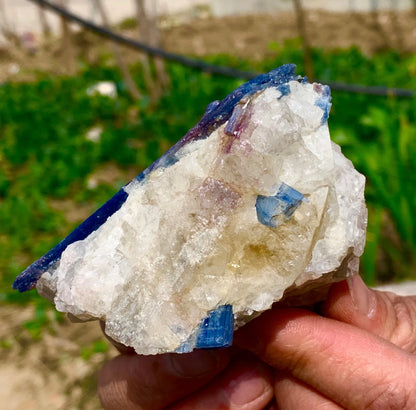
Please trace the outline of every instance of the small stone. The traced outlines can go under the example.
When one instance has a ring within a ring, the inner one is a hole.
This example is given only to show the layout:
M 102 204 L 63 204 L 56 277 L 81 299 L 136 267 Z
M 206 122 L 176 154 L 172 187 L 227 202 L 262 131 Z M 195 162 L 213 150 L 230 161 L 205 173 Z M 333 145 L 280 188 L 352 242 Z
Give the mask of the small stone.
M 86 93 L 90 96 L 98 95 L 107 96 L 113 99 L 117 97 L 117 90 L 116 85 L 114 82 L 110 81 L 103 81 L 95 84 L 87 88 Z
M 343 279 L 358 270 L 358 259 L 364 248 L 367 213 L 364 200 L 364 178 L 342 154 L 340 148 L 330 141 L 327 120 L 330 108 L 330 92 L 327 86 L 309 83 L 294 74 L 294 65 L 284 65 L 241 86 L 223 100 L 211 103 L 201 121 L 162 157 L 127 185 L 51 251 L 24 271 L 15 281 L 14 287 L 21 291 L 36 287 L 40 294 L 54 301 L 56 308 L 80 320 L 99 319 L 105 321 L 106 333 L 117 341 L 132 347 L 140 354 L 150 354 L 227 346 L 231 344 L 233 331 L 257 316 L 277 301 L 301 305 L 323 299 L 330 283 Z

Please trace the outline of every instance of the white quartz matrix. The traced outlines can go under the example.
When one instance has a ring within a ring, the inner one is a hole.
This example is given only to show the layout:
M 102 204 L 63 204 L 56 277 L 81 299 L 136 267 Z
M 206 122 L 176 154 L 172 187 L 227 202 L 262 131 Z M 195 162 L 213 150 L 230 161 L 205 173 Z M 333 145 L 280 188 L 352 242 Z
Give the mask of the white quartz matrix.
M 181 159 L 169 167 L 156 169 L 142 182 L 133 181 L 125 188 L 129 195 L 123 206 L 98 229 L 83 240 L 71 244 L 64 252 L 58 265 L 43 274 L 37 285 L 39 292 L 53 299 L 58 310 L 68 312 L 81 320 L 100 319 L 106 322 L 106 334 L 144 355 L 174 351 L 192 335 L 208 312 L 224 304 L 232 304 L 237 328 L 282 298 L 284 291 L 328 277 L 332 280 L 338 280 L 356 271 L 364 245 L 367 214 L 364 199 L 365 179 L 342 154 L 340 148 L 331 141 L 323 110 L 316 103 L 322 95 L 323 86 L 290 81 L 290 94 L 284 95 L 273 86 L 241 101 L 235 108 L 239 113 L 241 127 L 231 135 L 225 133 L 226 123 L 213 132 L 208 138 L 185 145 L 178 154 Z M 274 196 L 283 182 L 306 197 L 290 217 L 281 217 L 276 228 L 259 223 L 255 207 L 257 195 Z

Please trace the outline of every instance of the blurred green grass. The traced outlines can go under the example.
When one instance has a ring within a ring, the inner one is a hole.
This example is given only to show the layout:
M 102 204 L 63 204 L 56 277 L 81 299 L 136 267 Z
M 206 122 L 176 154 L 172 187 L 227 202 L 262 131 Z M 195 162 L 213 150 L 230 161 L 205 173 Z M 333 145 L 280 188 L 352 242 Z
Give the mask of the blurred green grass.
M 114 163 L 122 171 L 134 166 L 138 173 L 156 159 L 198 121 L 209 102 L 222 98 L 240 84 L 240 80 L 205 74 L 195 70 L 174 64 L 167 65 L 171 83 L 170 88 L 155 105 L 145 94 L 140 101 L 132 101 L 126 91 L 118 69 L 105 65 L 87 66 L 75 77 L 52 77 L 39 73 L 37 81 L 30 83 L 3 83 L 0 89 L 0 303 L 35 303 L 38 308 L 38 318 L 28 325 L 36 335 L 37 325 L 46 320 L 41 310 L 48 305 L 34 292 L 20 294 L 10 289 L 14 277 L 29 264 L 42 255 L 74 228 L 77 223 L 68 221 L 64 212 L 51 205 L 54 200 L 70 200 L 74 207 L 97 208 L 127 181 L 119 178 L 115 182 L 90 184 L 91 175 L 104 164 Z M 333 107 L 329 122 L 331 135 L 358 169 L 368 177 L 366 195 L 369 208 L 369 221 L 366 251 L 362 258 L 361 272 L 368 284 L 416 277 L 416 232 L 414 224 L 416 205 L 414 190 L 416 183 L 416 100 L 333 92 Z M 313 50 L 316 76 L 323 82 L 332 81 L 370 85 L 382 85 L 416 89 L 416 56 L 387 51 L 370 57 L 353 48 L 328 52 L 318 49 Z M 260 62 L 243 61 L 226 55 L 208 57 L 208 61 L 248 70 L 267 71 L 284 63 L 293 62 L 298 65 L 297 73 L 302 74 L 302 50 L 298 41 L 294 40 L 281 45 L 271 44 L 270 49 L 276 56 Z M 118 98 L 87 94 L 86 89 L 99 81 L 113 81 L 118 89 Z M 137 82 L 144 91 L 141 65 L 131 67 Z M 93 141 L 86 136 L 94 126 L 102 129 L 99 141 Z

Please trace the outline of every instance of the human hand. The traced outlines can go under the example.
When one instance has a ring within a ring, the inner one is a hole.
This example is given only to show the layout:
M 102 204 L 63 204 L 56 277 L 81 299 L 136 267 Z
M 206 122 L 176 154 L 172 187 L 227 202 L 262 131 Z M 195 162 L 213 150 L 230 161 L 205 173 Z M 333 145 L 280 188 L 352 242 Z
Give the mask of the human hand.
M 237 353 L 235 349 L 209 350 L 201 350 L 186 354 L 165 354 L 153 356 L 146 356 L 138 355 L 121 347 L 123 354 L 108 362 L 100 372 L 98 383 L 98 394 L 105 409 L 197 409 L 205 410 L 210 409 L 262 409 L 273 399 L 272 372 L 270 368 L 248 352 Z
M 234 348 L 216 351 L 199 351 L 183 355 L 172 354 L 155 356 L 122 355 L 106 364 L 99 376 L 99 396 L 105 408 L 155 409 L 169 407 L 179 409 L 205 409 L 228 408 L 261 409 L 268 405 L 286 409 L 335 408 L 416 408 L 416 399 L 412 389 L 416 382 L 416 333 L 416 297 L 400 298 L 392 294 L 369 291 L 358 276 L 351 280 L 351 294 L 345 281 L 334 285 L 323 310 L 323 317 L 303 309 L 273 309 L 238 331 L 236 335 L 236 344 L 255 353 L 257 358 L 244 351 L 238 351 Z M 275 395 L 275 404 L 269 405 Z
M 350 280 L 350 290 L 346 281 L 334 285 L 323 307 L 323 317 L 303 309 L 272 309 L 237 332 L 235 343 L 253 352 L 262 360 L 274 368 L 274 391 L 278 408 L 299 410 L 320 408 L 331 409 L 416 409 L 416 296 L 400 297 L 392 293 L 369 290 L 358 275 Z

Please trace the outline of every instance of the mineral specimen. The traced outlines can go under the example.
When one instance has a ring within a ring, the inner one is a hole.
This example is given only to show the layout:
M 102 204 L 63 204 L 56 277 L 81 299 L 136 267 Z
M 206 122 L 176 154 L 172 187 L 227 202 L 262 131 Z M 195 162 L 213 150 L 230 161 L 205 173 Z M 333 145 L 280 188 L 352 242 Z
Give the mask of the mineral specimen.
M 13 283 L 20 292 L 36 286 L 40 294 L 54 301 L 57 309 L 81 320 L 99 319 L 105 321 L 105 331 L 109 336 L 143 354 L 190 351 L 196 347 L 222 347 L 232 343 L 232 331 L 271 307 L 274 302 L 290 297 L 301 304 L 323 296 L 319 289 L 356 271 L 365 240 L 366 214 L 364 199 L 364 178 L 341 153 L 340 148 L 330 141 L 327 120 L 330 107 L 330 90 L 326 85 L 312 84 L 294 74 L 294 65 L 285 65 L 242 85 L 223 100 L 211 103 L 199 123 L 183 138 L 157 161 L 127 185 L 52 250 L 25 270 Z

